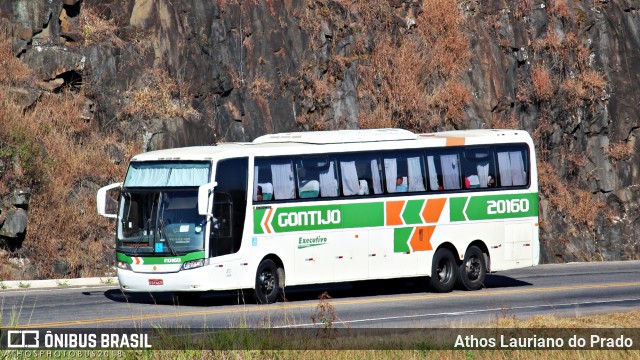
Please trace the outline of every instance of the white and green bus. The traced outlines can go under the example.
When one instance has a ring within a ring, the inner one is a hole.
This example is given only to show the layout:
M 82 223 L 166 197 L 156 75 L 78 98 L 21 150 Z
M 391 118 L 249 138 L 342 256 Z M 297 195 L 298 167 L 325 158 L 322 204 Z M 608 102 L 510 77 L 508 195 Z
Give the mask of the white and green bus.
M 170 292 L 183 293 L 253 288 L 257 302 L 270 303 L 281 298 L 285 286 L 395 278 L 428 277 L 430 286 L 437 292 L 450 292 L 456 283 L 468 290 L 481 289 L 487 272 L 532 266 L 539 264 L 538 187 L 535 154 L 532 139 L 524 130 L 474 130 L 419 134 L 399 129 L 375 129 L 271 134 L 259 137 L 252 142 L 161 150 L 136 155 L 131 161 L 124 182 L 102 187 L 97 194 L 98 213 L 117 219 L 116 242 L 117 275 L 122 290 L 133 292 Z M 119 190 L 117 211 L 107 212 L 110 190 Z

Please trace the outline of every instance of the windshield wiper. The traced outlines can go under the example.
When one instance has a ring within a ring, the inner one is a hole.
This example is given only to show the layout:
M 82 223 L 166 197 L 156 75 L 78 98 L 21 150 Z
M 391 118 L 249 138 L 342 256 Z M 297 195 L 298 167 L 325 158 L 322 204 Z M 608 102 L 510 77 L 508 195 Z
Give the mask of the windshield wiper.
M 172 245 L 171 239 L 168 237 L 165 231 L 165 229 L 164 218 L 160 219 L 160 224 L 161 226 L 160 231 L 163 237 L 165 238 L 167 246 L 173 256 L 177 256 L 177 254 Z
M 160 223 L 160 230 L 159 228 L 161 239 L 163 236 L 165 240 L 170 251 L 173 256 L 177 256 L 177 254 L 173 247 L 171 240 L 167 235 L 165 229 L 164 217 L 165 205 L 163 201 L 160 214 L 161 212 L 161 217 L 159 221 Z M 162 199 L 159 200 L 162 201 Z

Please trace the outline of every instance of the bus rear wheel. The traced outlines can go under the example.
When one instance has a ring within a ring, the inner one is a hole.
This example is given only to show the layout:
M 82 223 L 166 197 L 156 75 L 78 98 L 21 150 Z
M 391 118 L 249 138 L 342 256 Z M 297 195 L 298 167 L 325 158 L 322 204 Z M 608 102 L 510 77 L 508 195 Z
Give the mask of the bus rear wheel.
M 479 290 L 483 285 L 486 274 L 486 266 L 484 254 L 477 246 L 470 246 L 465 253 L 464 259 L 458 270 L 458 281 L 466 290 Z
M 261 304 L 275 303 L 281 295 L 281 282 L 280 280 L 282 272 L 271 259 L 265 259 L 259 264 L 256 274 L 255 286 L 254 293 L 256 301 Z
M 458 267 L 455 259 L 451 251 L 445 248 L 441 248 L 436 251 L 433 258 L 431 275 L 429 283 L 432 289 L 440 293 L 450 292 L 454 287 L 456 280 Z

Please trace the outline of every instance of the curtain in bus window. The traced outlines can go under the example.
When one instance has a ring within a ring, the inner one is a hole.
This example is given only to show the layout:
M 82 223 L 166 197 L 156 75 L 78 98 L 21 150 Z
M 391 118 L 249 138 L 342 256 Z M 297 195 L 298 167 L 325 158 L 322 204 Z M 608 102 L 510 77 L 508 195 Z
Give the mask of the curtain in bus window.
M 381 182 L 379 166 L 378 163 L 378 159 L 372 159 L 371 162 L 371 170 L 374 194 L 379 194 L 383 193 Z
M 396 159 L 386 159 L 385 157 L 384 161 L 385 173 L 386 187 L 388 193 L 394 193 L 398 190 L 396 188 L 397 170 L 397 163 Z
M 458 158 L 456 154 L 450 155 L 442 155 L 440 156 L 442 172 L 443 172 L 443 186 L 445 190 L 454 189 L 460 189 L 460 171 L 458 162 Z
M 487 162 L 485 163 L 481 163 L 477 165 L 477 173 L 479 178 L 480 186 L 481 188 L 485 188 L 488 187 L 489 169 L 489 163 Z
M 429 177 L 430 186 L 430 190 L 435 191 L 437 191 L 439 187 L 438 185 L 437 174 L 438 176 L 437 171 L 434 160 L 434 156 L 427 156 L 427 161 Z
M 335 176 L 334 166 L 333 161 L 330 161 L 328 166 L 326 170 L 322 170 L 319 172 L 320 192 L 321 197 L 336 197 L 338 194 L 338 185 Z
M 287 199 L 291 199 L 295 198 L 295 188 L 292 164 L 289 160 L 288 162 L 284 163 L 277 164 L 271 164 L 272 180 L 273 181 L 274 197 L 277 200 Z
M 198 186 L 207 183 L 209 172 L 209 168 L 197 167 L 180 167 L 171 169 L 167 182 L 166 186 Z
M 340 162 L 342 177 L 342 182 L 343 192 L 345 196 L 357 195 L 359 191 L 359 185 L 358 176 L 356 168 L 355 161 L 342 161 Z
M 501 186 L 518 186 L 526 184 L 526 176 L 524 168 L 524 163 L 521 151 L 514 151 L 510 152 L 498 152 L 498 161 Z
M 132 164 L 127 174 L 125 181 L 125 186 L 130 187 L 157 187 L 198 186 L 208 182 L 209 168 L 209 164 L 183 164 L 173 163 L 167 164 L 146 163 L 142 164 Z
M 425 191 L 425 187 L 423 182 L 423 178 L 422 174 L 420 157 L 414 157 L 410 158 L 407 158 L 408 174 L 408 191 Z
M 512 186 L 513 184 L 511 174 L 511 163 L 508 152 L 498 152 L 497 157 L 498 155 L 498 161 L 500 178 L 500 182 L 501 186 Z
M 258 182 L 259 168 L 258 166 L 254 166 L 254 173 L 253 192 L 253 201 L 257 201 L 258 189 Z
M 131 187 L 138 187 L 142 186 L 147 187 L 164 186 L 171 170 L 172 169 L 166 168 L 138 168 L 131 166 L 128 172 L 126 182 L 125 180 L 125 185 Z
M 521 151 L 514 151 L 510 153 L 511 167 L 513 183 L 514 186 L 520 186 L 526 184 L 526 176 L 524 166 L 523 156 Z

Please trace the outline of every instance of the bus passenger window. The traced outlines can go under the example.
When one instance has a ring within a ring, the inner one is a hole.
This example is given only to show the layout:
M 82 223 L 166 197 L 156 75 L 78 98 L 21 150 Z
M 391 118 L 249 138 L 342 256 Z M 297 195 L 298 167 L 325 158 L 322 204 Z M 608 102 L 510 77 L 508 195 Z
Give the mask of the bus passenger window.
M 472 147 L 464 150 L 463 165 L 462 163 L 463 172 L 466 176 L 465 181 L 465 188 L 487 188 L 489 181 L 489 174 L 495 171 L 495 166 L 493 154 L 493 150 L 489 147 Z
M 498 174 L 500 186 L 506 187 L 515 186 L 522 186 L 527 184 L 528 180 L 526 171 L 527 165 L 524 147 L 520 146 L 517 147 L 513 146 L 511 147 L 502 147 L 497 150 L 497 156 L 499 172 Z
M 383 192 L 380 172 L 379 159 L 376 155 L 363 154 L 359 155 L 346 156 L 339 161 L 340 165 L 342 191 L 344 196 L 379 194 Z
M 259 185 L 262 189 L 263 201 L 267 201 L 273 199 L 278 200 L 295 199 L 295 185 L 292 161 L 287 158 L 261 158 L 255 160 L 254 175 L 254 193 L 253 200 L 258 201 L 257 197 Z
M 444 187 L 446 189 L 461 189 L 460 178 L 460 172 L 458 154 L 448 154 L 446 155 L 441 155 L 440 157 L 441 165 L 443 173 Z
M 395 151 L 384 155 L 384 165 L 386 185 L 388 193 L 425 191 L 423 156 L 421 152 L 419 153 L 414 151 L 410 152 L 406 151 L 400 152 Z
M 296 161 L 296 169 L 298 182 L 299 198 L 337 197 L 338 193 L 338 184 L 336 178 L 336 172 L 333 160 L 328 160 L 326 156 L 311 156 L 304 157 Z

